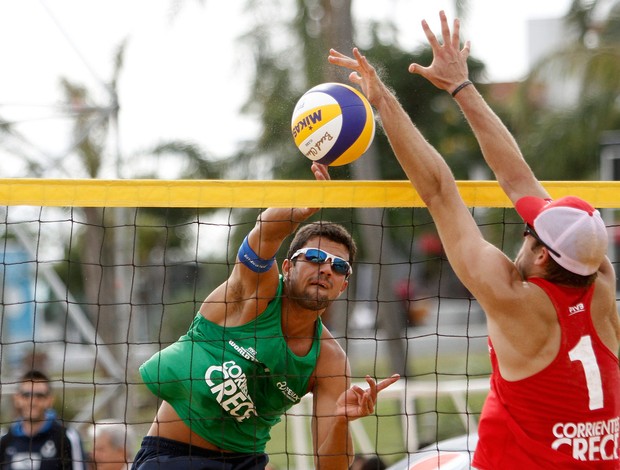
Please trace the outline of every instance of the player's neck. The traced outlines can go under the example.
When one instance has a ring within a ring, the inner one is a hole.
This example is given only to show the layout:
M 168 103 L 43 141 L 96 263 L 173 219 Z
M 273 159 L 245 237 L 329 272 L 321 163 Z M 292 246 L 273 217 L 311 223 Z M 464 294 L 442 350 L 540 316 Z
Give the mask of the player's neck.
M 24 420 L 22 423 L 22 429 L 24 433 L 28 436 L 33 436 L 37 434 L 41 430 L 45 424 L 46 420 L 45 419 L 41 420 L 33 421 Z
M 292 352 L 299 356 L 303 356 L 307 354 L 311 348 L 316 336 L 316 323 L 320 312 L 304 309 L 283 308 L 281 319 L 281 326 L 284 338 Z

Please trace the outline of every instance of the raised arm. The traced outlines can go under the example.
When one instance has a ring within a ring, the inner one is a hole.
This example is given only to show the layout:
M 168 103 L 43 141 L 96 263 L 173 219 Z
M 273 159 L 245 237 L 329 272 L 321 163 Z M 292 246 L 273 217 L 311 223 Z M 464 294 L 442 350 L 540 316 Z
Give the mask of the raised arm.
M 433 52 L 433 62 L 427 67 L 414 63 L 408 68 L 411 73 L 421 75 L 437 87 L 452 94 L 463 112 L 479 143 L 485 159 L 508 197 L 514 202 L 524 195 L 543 197 L 550 197 L 537 180 L 523 157 L 515 139 L 503 123 L 478 92 L 473 84 L 469 84 L 467 61 L 470 51 L 470 41 L 466 42 L 462 48 L 460 44 L 460 23 L 458 19 L 454 20 L 451 32 L 445 13 L 441 10 L 440 14 L 442 43 L 437 39 L 426 21 L 422 21 L 422 27 Z
M 354 70 L 349 77 L 352 82 L 361 86 L 369 101 L 378 111 L 384 129 L 396 156 L 408 177 L 428 208 L 434 220 L 448 258 L 456 273 L 463 283 L 481 302 L 497 304 L 503 293 L 501 286 L 509 288 L 519 276 L 510 260 L 498 249 L 484 239 L 474 219 L 461 198 L 453 175 L 443 158 L 426 140 L 408 116 L 394 95 L 378 77 L 374 68 L 358 50 L 354 49 L 352 59 L 332 49 L 329 58 L 330 63 Z M 490 282 L 479 282 L 486 278 Z M 471 253 L 478 254 L 472 258 Z
M 295 231 L 299 224 L 317 212 L 318 208 L 269 208 L 260 213 L 255 225 L 244 240 L 238 252 L 235 265 L 228 279 L 207 297 L 200 310 L 201 314 L 217 324 L 232 326 L 250 321 L 263 311 L 276 293 L 279 280 L 279 269 L 274 257 L 285 239 Z M 314 162 L 311 168 L 317 180 L 325 180 L 330 179 L 327 166 Z
M 451 171 L 441 156 L 426 140 L 411 120 L 395 96 L 378 76 L 374 68 L 356 47 L 351 58 L 334 50 L 330 51 L 329 62 L 353 70 L 349 77 L 351 81 L 361 87 L 370 102 L 378 112 L 381 118 L 381 123 L 397 158 L 408 177 L 431 212 L 442 210 L 448 200 L 450 205 L 463 205 L 461 200 Z
M 285 238 L 292 234 L 302 222 L 317 212 L 318 208 L 269 208 L 260 214 L 255 226 L 248 235 L 249 246 L 260 259 L 269 259 L 273 258 L 280 247 Z M 314 162 L 311 168 L 317 180 L 329 180 L 329 175 L 327 166 Z
M 265 260 L 272 260 L 284 240 L 296 230 L 299 224 L 317 212 L 318 208 L 269 208 L 260 214 L 256 224 L 247 237 L 247 254 L 241 255 L 237 267 L 241 268 L 239 273 L 244 277 L 250 277 L 250 281 L 255 281 L 250 274 L 261 274 L 268 272 L 277 275 L 278 271 L 277 265 L 273 262 L 273 268 L 268 270 L 260 266 L 265 266 Z M 330 179 L 327 166 L 313 162 L 311 168 L 317 180 L 325 180 Z M 251 258 L 256 258 L 263 261 L 254 264 Z
M 346 469 L 351 465 L 354 455 L 354 451 L 349 422 L 374 413 L 379 392 L 398 381 L 400 376 L 396 374 L 377 383 L 369 376 L 365 377 L 368 387 L 362 388 L 356 385 L 350 386 L 350 367 L 344 351 L 330 334 L 324 333 L 321 356 L 315 372 L 315 379 L 313 389 L 313 404 L 312 433 L 315 452 L 315 469 Z
M 398 160 L 413 185 L 436 221 L 439 234 L 448 253 L 454 251 L 454 261 L 458 264 L 460 256 L 458 246 L 465 239 L 462 235 L 466 233 L 471 236 L 466 238 L 482 243 L 483 239 L 476 224 L 461 198 L 451 171 L 439 153 L 431 146 L 413 123 L 395 96 L 379 78 L 374 68 L 358 50 L 353 49 L 353 59 L 334 50 L 330 51 L 329 62 L 353 70 L 349 77 L 352 82 L 360 86 L 371 103 L 379 113 L 382 125 Z

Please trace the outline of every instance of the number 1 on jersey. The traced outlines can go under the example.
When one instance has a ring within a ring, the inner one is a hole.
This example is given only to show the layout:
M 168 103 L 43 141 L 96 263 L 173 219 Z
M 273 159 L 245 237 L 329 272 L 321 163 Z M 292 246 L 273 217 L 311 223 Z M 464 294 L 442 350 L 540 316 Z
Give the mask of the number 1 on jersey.
M 579 361 L 584 369 L 589 398 L 589 409 L 594 410 L 602 408 L 604 406 L 602 382 L 599 368 L 596 359 L 592 345 L 591 337 L 586 335 L 581 337 L 578 343 L 569 353 L 569 358 L 573 361 Z

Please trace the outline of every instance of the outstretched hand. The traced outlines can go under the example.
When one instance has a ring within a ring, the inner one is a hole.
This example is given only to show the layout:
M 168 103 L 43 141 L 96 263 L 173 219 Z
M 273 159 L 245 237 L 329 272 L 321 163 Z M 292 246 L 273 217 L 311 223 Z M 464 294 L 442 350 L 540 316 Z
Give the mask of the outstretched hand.
M 352 70 L 349 76 L 349 80 L 354 84 L 360 87 L 368 100 L 375 108 L 387 90 L 377 73 L 375 69 L 360 52 L 357 47 L 352 50 L 354 58 L 352 58 L 333 49 L 331 49 L 328 57 L 328 61 L 333 64 Z
M 350 388 L 341 394 L 336 403 L 336 415 L 346 416 L 349 421 L 364 417 L 374 413 L 377 400 L 378 393 L 399 380 L 400 374 L 395 374 L 377 384 L 370 376 L 366 375 L 366 380 L 370 387 L 365 390 L 355 384 Z
M 413 62 L 408 69 L 410 73 L 420 75 L 428 80 L 438 88 L 451 92 L 459 85 L 468 80 L 468 70 L 467 61 L 470 51 L 470 41 L 466 42 L 461 49 L 460 44 L 460 22 L 458 18 L 454 18 L 453 27 L 451 32 L 445 12 L 441 10 L 439 14 L 441 23 L 442 43 L 440 43 L 435 35 L 431 30 L 426 20 L 422 20 L 422 27 L 433 52 L 433 60 L 430 66 L 426 67 Z
M 330 177 L 327 165 L 321 164 L 317 162 L 313 162 L 311 166 L 311 169 L 317 181 L 318 180 L 330 180 Z

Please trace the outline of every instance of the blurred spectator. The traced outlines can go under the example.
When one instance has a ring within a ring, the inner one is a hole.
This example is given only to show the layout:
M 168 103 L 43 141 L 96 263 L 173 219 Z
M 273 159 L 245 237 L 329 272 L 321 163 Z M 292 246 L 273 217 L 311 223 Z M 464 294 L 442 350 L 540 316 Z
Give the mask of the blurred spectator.
M 411 327 L 424 325 L 429 314 L 429 308 L 428 301 L 424 299 L 415 299 L 414 284 L 408 279 L 402 279 L 396 283 L 394 290 L 397 297 L 401 302 L 402 307 L 401 309 L 405 318 L 406 325 Z
M 126 424 L 117 421 L 108 420 L 95 423 L 90 431 L 92 442 L 92 457 L 94 470 L 125 470 L 129 468 L 133 459 L 132 458 L 136 450 L 135 445 L 135 438 L 132 431 L 128 428 Z
M 21 470 L 25 469 L 48 470 L 85 470 L 85 460 L 81 440 L 77 431 L 64 425 L 57 417 L 52 407 L 54 399 L 49 379 L 44 373 L 32 369 L 20 378 L 17 389 L 13 397 L 13 403 L 17 418 L 0 438 L 0 467 L 4 470 Z

